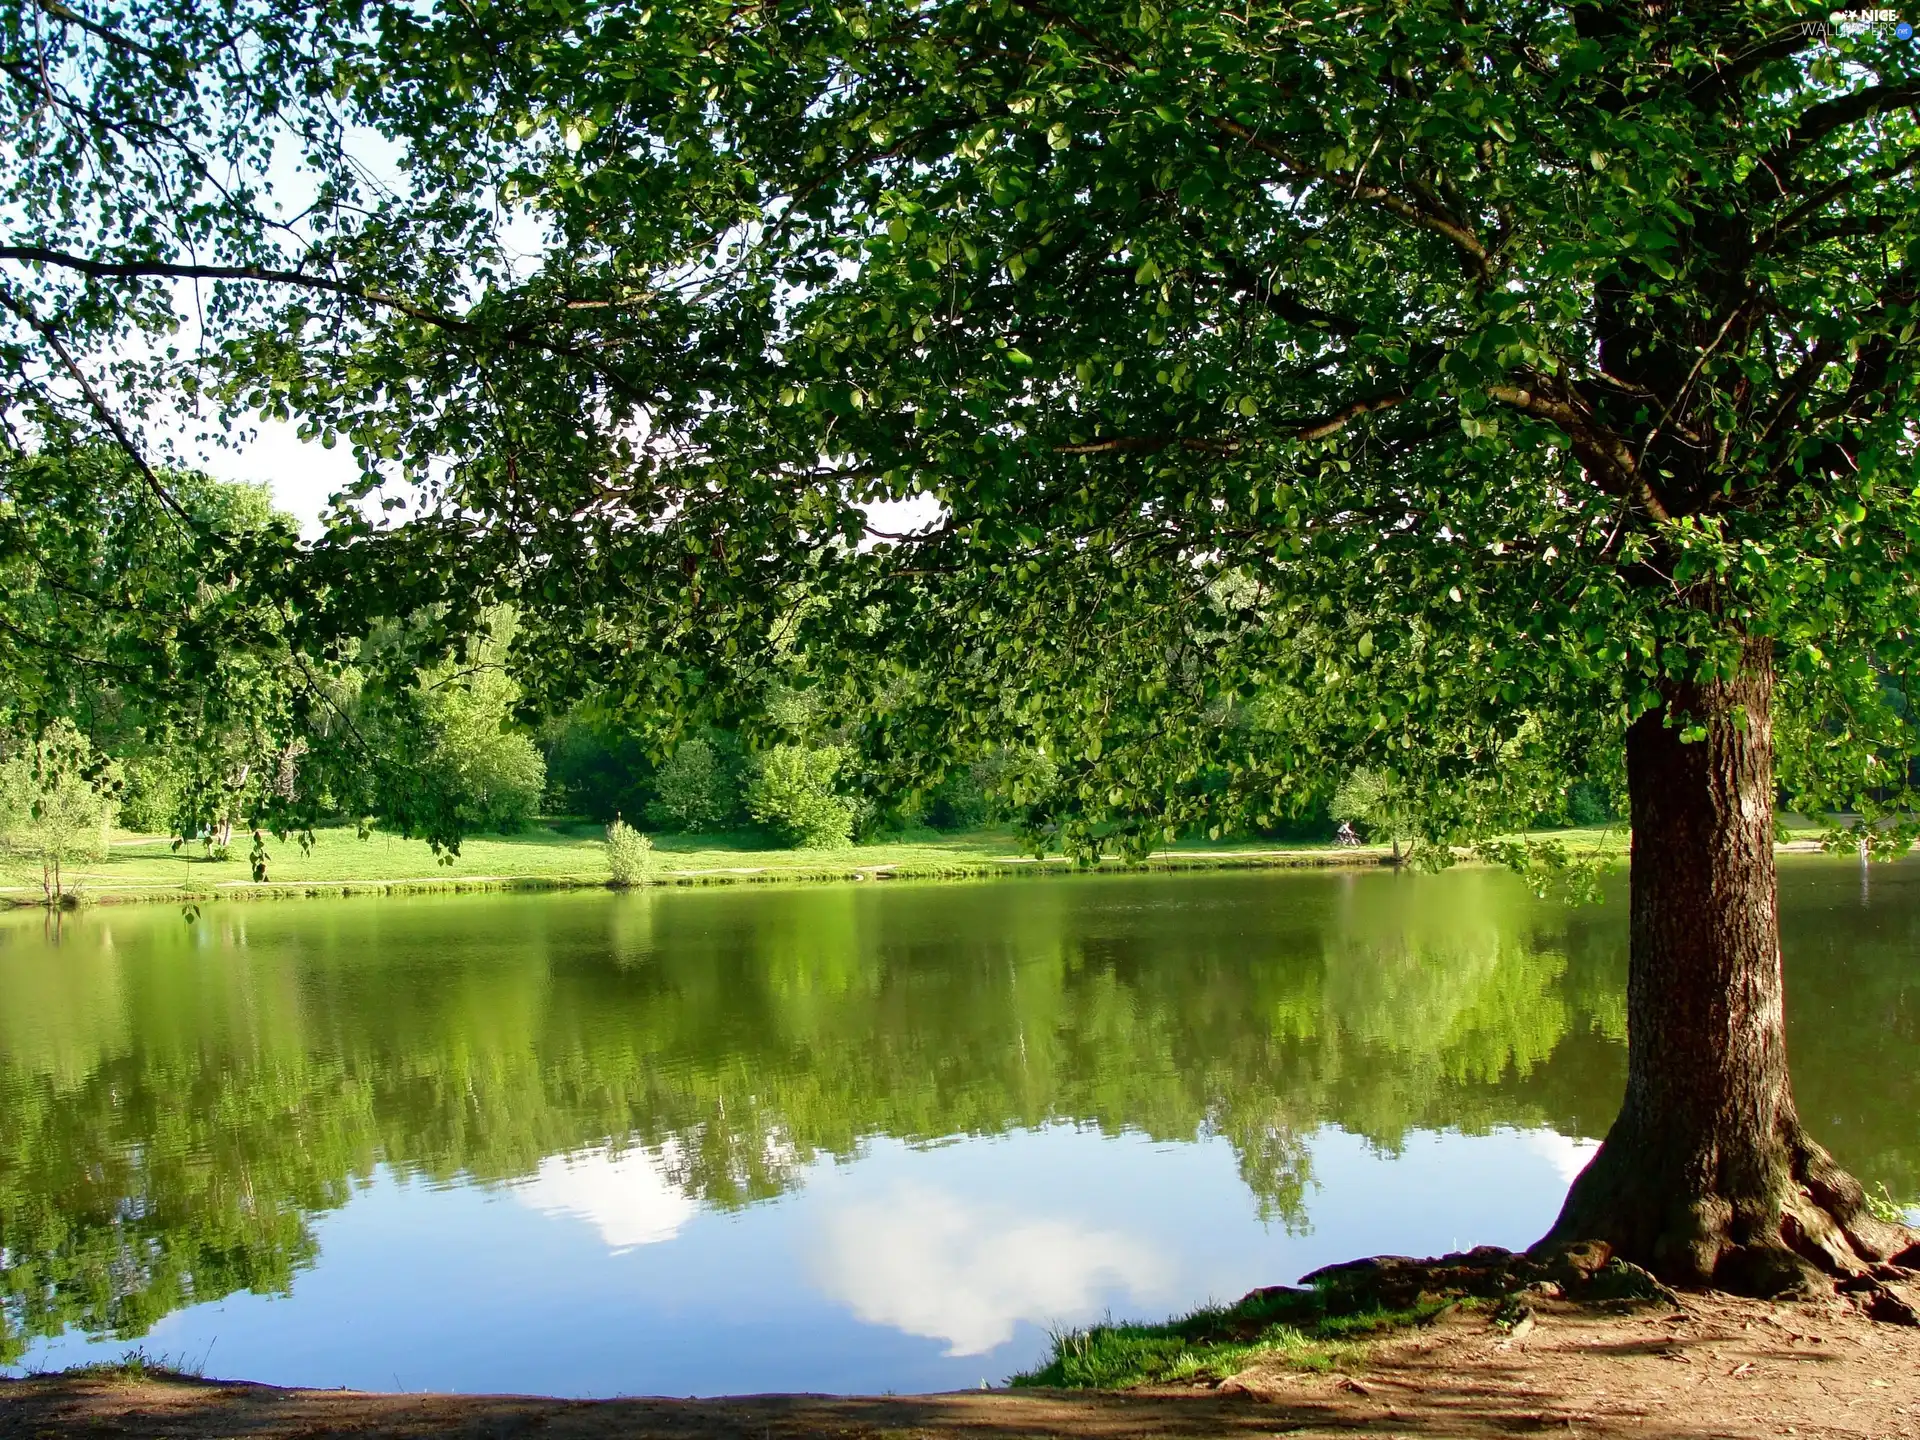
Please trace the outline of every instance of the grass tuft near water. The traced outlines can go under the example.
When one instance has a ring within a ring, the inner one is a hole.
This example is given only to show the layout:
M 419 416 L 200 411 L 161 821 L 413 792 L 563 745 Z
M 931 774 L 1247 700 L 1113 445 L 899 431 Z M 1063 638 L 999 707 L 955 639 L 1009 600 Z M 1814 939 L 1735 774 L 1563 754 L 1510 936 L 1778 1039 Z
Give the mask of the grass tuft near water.
M 1389 1330 L 1429 1322 L 1456 1303 L 1447 1299 L 1427 1302 L 1405 1310 L 1377 1309 L 1348 1314 L 1328 1314 L 1323 1296 L 1315 1291 L 1275 1287 L 1254 1292 L 1232 1306 L 1206 1306 L 1163 1324 L 1111 1323 L 1052 1333 L 1052 1355 L 1045 1365 L 1012 1377 L 1013 1386 L 1119 1389 L 1139 1386 L 1225 1380 L 1256 1360 L 1277 1360 L 1299 1369 L 1329 1371 L 1355 1359 L 1364 1351 L 1367 1340 Z

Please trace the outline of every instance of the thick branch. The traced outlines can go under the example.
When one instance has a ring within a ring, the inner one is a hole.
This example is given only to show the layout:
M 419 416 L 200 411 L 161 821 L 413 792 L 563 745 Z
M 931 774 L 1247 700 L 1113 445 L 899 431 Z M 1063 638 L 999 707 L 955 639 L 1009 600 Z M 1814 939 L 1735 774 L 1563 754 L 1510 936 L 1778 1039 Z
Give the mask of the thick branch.
M 1818 43 L 1820 38 L 1806 26 L 1795 25 L 1781 35 L 1753 47 L 1694 83 L 1688 92 L 1689 98 L 1704 108 L 1710 108 L 1729 93 L 1740 81 L 1774 61 L 1787 58 Z
M 1666 507 L 1643 477 L 1630 447 L 1619 437 L 1567 399 L 1537 390 L 1499 385 L 1487 387 L 1490 399 L 1550 421 L 1567 433 L 1577 455 L 1591 467 L 1599 469 L 1612 483 L 1605 487 L 1617 493 L 1633 494 L 1657 522 L 1672 518 Z
M 1768 159 L 1776 165 L 1789 164 L 1801 153 L 1835 130 L 1866 120 L 1886 111 L 1920 103 L 1920 82 L 1895 85 L 1877 85 L 1810 106 L 1792 127 L 1790 139 Z

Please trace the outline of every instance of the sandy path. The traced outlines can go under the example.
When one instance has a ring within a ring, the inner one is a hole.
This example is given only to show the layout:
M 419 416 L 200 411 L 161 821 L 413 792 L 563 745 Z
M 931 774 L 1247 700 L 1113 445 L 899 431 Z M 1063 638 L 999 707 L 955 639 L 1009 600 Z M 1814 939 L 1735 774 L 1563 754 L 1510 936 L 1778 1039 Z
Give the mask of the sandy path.
M 735 1440 L 993 1440 L 1045 1435 L 1120 1440 L 1149 1436 L 1303 1436 L 1504 1437 L 1523 1434 L 1599 1437 L 1920 1437 L 1920 1331 L 1872 1324 L 1841 1303 L 1792 1305 L 1690 1296 L 1682 1313 L 1660 1307 L 1615 1315 L 1545 1304 L 1531 1333 L 1508 1339 L 1477 1314 L 1454 1315 L 1427 1329 L 1382 1343 L 1348 1375 L 1330 1376 L 1257 1369 L 1219 1388 L 1129 1393 L 977 1392 L 906 1398 L 751 1397 L 716 1401 L 631 1400 L 572 1402 L 539 1398 L 385 1395 L 159 1379 L 55 1377 L 0 1384 L 0 1437 L 315 1437 L 549 1437 L 553 1440 L 674 1440 L 699 1435 Z

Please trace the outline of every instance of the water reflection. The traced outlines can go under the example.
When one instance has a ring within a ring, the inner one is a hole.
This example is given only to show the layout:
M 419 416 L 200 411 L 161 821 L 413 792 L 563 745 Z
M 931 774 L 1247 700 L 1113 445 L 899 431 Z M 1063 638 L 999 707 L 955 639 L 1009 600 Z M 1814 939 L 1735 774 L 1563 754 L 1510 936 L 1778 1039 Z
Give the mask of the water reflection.
M 922 1184 L 900 1182 L 873 1196 L 853 1200 L 828 1213 L 815 1253 L 815 1279 L 825 1293 L 845 1302 L 861 1320 L 944 1341 L 947 1356 L 980 1355 L 1009 1341 L 1018 1321 L 1077 1323 L 1098 1314 L 1101 1296 L 1118 1287 L 1139 1300 L 1167 1291 L 1170 1267 L 1142 1239 L 1111 1229 L 1086 1227 L 1069 1218 L 1032 1214 L 1010 1206 L 979 1203 Z
M 191 927 L 164 907 L 83 912 L 51 944 L 36 915 L 0 919 L 0 1362 L 63 1330 L 137 1338 L 172 1313 L 231 1294 L 309 1295 L 330 1263 L 320 1221 L 343 1207 L 364 1216 L 424 1185 L 495 1198 L 529 1220 L 579 1231 L 606 1265 L 695 1252 L 704 1222 L 809 1195 L 802 1276 L 857 1320 L 936 1343 L 954 1358 L 993 1351 L 1022 1327 L 1088 1318 L 1110 1304 L 1167 1309 L 1199 1283 L 1164 1233 L 1210 1203 L 1185 1167 L 1227 1157 L 1253 1213 L 1283 1235 L 1334 1234 L 1315 1196 L 1359 1173 L 1337 1136 L 1356 1136 L 1411 1177 L 1436 1136 L 1486 1136 L 1488 1165 L 1539 1164 L 1548 1190 L 1583 1161 L 1578 1139 L 1603 1133 L 1619 1097 L 1624 1016 L 1622 906 L 1571 910 L 1534 901 L 1504 875 L 1468 870 L 1437 878 L 1369 874 L 1106 878 L 946 887 L 869 887 L 213 906 Z M 1911 963 L 1920 922 L 1914 867 L 1876 871 L 1867 907 L 1852 865 L 1789 866 L 1785 895 L 1795 1069 L 1804 1111 L 1845 1161 L 1902 1194 L 1920 1189 L 1920 986 Z M 1489 1175 L 1434 1163 L 1445 1198 L 1377 1179 L 1379 1216 L 1341 1241 L 1363 1245 L 1394 1217 L 1489 1210 Z M 1043 1192 L 999 1172 L 979 1139 L 1023 1135 L 1069 1167 Z M 1094 1176 L 1120 1134 L 1148 1143 L 1125 1171 L 1129 1220 Z M 1291 1276 L 1220 1271 L 1220 1291 Z
M 593 1227 L 611 1253 L 619 1254 L 639 1246 L 671 1241 L 698 1210 L 697 1204 L 674 1180 L 675 1165 L 666 1157 L 640 1148 L 619 1154 L 597 1149 L 543 1159 L 533 1178 L 512 1185 L 513 1198 L 544 1214 L 583 1220 Z

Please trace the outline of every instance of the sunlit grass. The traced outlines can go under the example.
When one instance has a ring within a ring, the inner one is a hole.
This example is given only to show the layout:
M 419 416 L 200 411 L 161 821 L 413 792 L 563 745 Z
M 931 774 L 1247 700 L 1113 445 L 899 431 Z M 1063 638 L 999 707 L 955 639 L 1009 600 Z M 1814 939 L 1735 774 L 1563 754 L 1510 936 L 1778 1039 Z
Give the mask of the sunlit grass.
M 1354 1362 L 1364 1353 L 1367 1341 L 1383 1332 L 1427 1322 L 1450 1307 L 1451 1302 L 1439 1301 L 1406 1310 L 1376 1310 L 1330 1316 L 1317 1292 L 1275 1289 L 1255 1292 L 1233 1306 L 1208 1306 L 1163 1324 L 1111 1323 L 1053 1333 L 1049 1361 L 1034 1370 L 1013 1376 L 1012 1385 L 1112 1389 L 1225 1380 L 1255 1361 L 1277 1361 L 1292 1368 L 1325 1372 Z
M 426 842 L 376 830 L 362 838 L 351 825 L 319 828 L 309 849 L 293 838 L 268 840 L 268 880 L 278 887 L 509 883 L 599 885 L 610 879 L 599 826 L 579 821 L 539 821 L 518 834 L 469 836 L 456 855 L 436 856 Z M 1057 855 L 1037 863 L 1010 829 L 985 829 L 951 835 L 924 829 L 875 843 L 825 850 L 775 849 L 759 834 L 653 835 L 658 881 L 692 885 L 746 879 L 833 879 L 879 874 L 934 878 L 1002 874 L 1040 864 L 1065 869 L 1069 862 Z M 68 868 L 83 896 L 180 890 L 205 892 L 250 884 L 249 837 L 238 833 L 225 859 L 213 858 L 200 843 L 173 847 L 168 837 L 116 834 L 108 859 Z M 1385 854 L 1377 845 L 1336 852 L 1329 842 L 1196 838 L 1163 847 L 1150 862 L 1160 866 L 1315 863 L 1332 859 L 1367 865 Z M 1608 827 L 1534 832 L 1530 838 L 1554 841 L 1575 855 L 1597 851 L 1608 862 L 1625 857 L 1630 837 L 1624 823 Z M 38 894 L 37 874 L 0 872 L 0 893 L 11 889 L 15 900 Z M 1122 869 L 1120 859 L 1108 856 L 1102 868 Z M 1800 820 L 1793 829 L 1811 836 L 1813 828 Z
M 376 830 L 363 838 L 351 825 L 319 828 L 306 848 L 295 837 L 267 839 L 269 882 L 290 886 L 515 880 L 602 884 L 610 878 L 599 826 L 581 822 L 542 822 L 518 834 L 469 836 L 455 855 L 435 855 L 428 843 Z M 925 830 L 878 843 L 823 850 L 772 848 L 759 834 L 653 835 L 657 879 L 680 883 L 750 878 L 836 878 L 880 872 L 932 876 L 1000 873 L 1036 863 L 1009 829 L 989 829 L 951 835 Z M 199 842 L 174 847 L 168 837 L 117 834 L 107 860 L 71 868 L 68 876 L 86 893 L 170 889 L 206 890 L 251 883 L 250 836 L 237 833 L 225 859 L 216 858 Z M 1181 843 L 1164 851 L 1170 861 L 1199 863 L 1209 857 L 1303 854 L 1326 849 L 1325 845 L 1242 841 Z M 32 876 L 0 875 L 0 884 L 27 885 Z M 1065 866 L 1057 855 L 1044 863 Z

